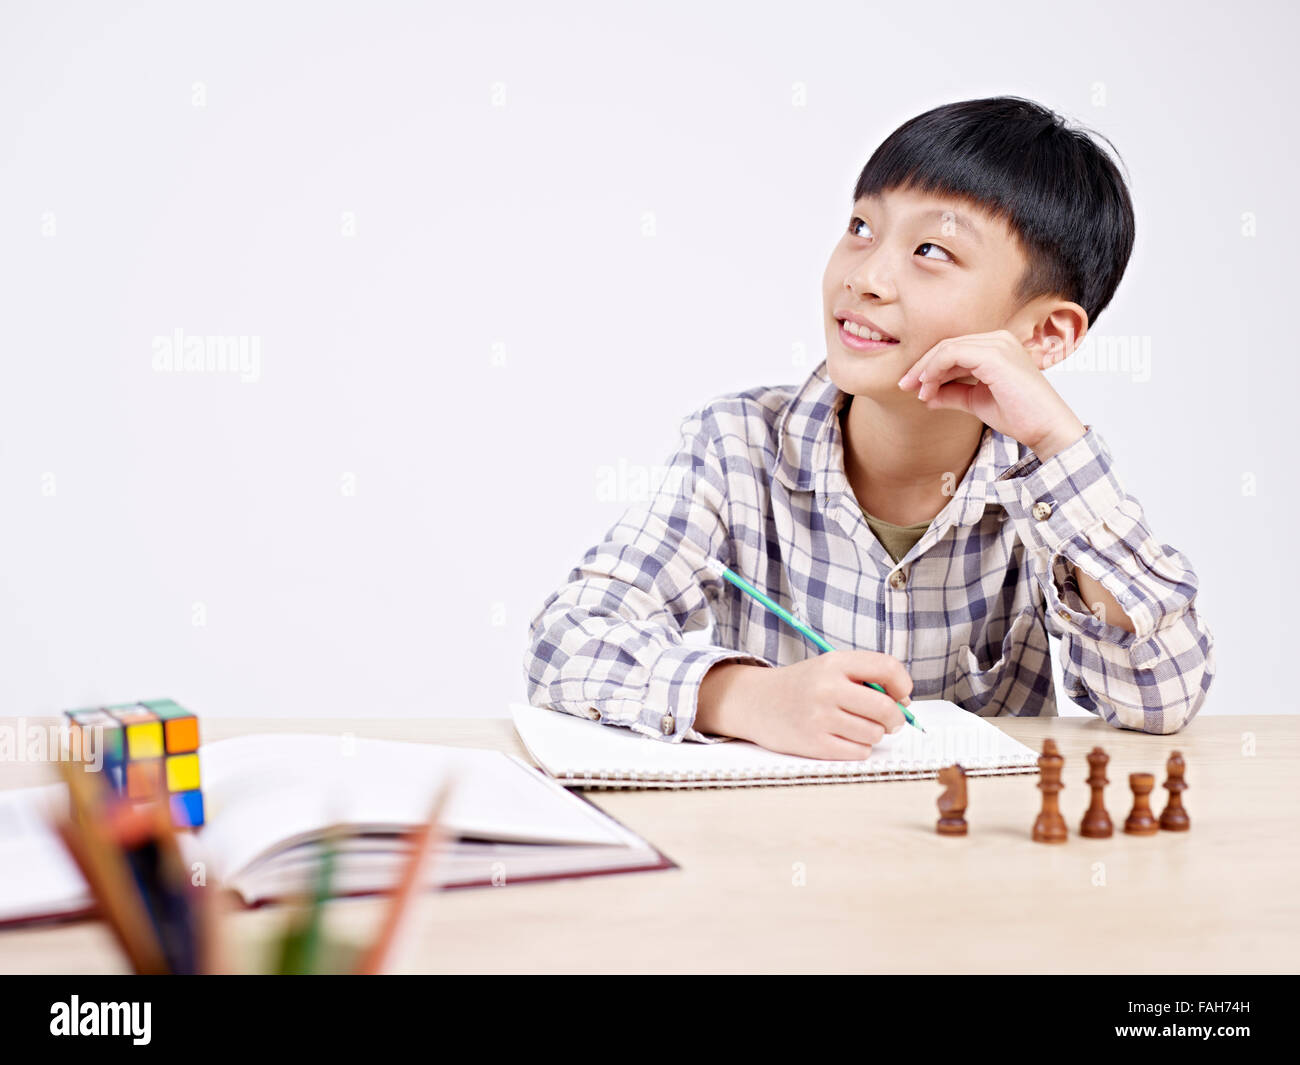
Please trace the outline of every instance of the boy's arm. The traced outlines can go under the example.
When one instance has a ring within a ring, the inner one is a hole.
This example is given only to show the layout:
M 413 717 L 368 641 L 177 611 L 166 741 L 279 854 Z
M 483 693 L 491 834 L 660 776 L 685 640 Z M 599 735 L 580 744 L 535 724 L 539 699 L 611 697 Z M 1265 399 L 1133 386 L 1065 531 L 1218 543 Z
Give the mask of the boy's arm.
M 707 628 L 712 613 L 704 584 L 721 582 L 702 567 L 706 554 L 731 565 L 727 517 L 728 494 L 723 462 L 698 411 L 682 421 L 683 444 L 671 459 L 663 484 L 647 503 L 631 506 L 600 543 L 587 551 L 564 585 L 548 598 L 531 621 L 524 663 L 529 703 L 627 727 L 641 734 L 670 742 L 719 742 L 727 737 L 707 736 L 694 728 L 699 688 L 705 673 L 718 662 L 732 661 L 771 666 L 765 659 L 725 648 L 683 644 L 682 633 Z
M 993 486 L 1029 555 L 1034 575 L 1045 596 L 1048 631 L 1062 639 L 1062 665 L 1068 697 L 1114 726 L 1161 734 L 1176 732 L 1195 716 L 1203 703 L 1215 671 L 1212 634 L 1196 612 L 1197 577 L 1187 556 L 1153 539 L 1139 502 L 1125 492 L 1112 468 L 1110 452 L 1096 430 L 1088 426 L 1083 436 L 1044 461 L 1032 455 L 1005 472 Z M 1085 594 L 1098 586 L 1109 595 L 1093 598 Z

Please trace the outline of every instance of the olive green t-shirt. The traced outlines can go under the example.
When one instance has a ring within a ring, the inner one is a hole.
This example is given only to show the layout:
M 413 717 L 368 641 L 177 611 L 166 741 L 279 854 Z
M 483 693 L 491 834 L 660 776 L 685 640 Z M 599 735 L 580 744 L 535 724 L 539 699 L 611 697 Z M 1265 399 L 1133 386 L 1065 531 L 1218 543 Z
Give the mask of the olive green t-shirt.
M 923 535 L 930 525 L 929 521 L 903 526 L 892 524 L 870 515 L 864 508 L 860 508 L 867 523 L 895 562 L 899 562 Z

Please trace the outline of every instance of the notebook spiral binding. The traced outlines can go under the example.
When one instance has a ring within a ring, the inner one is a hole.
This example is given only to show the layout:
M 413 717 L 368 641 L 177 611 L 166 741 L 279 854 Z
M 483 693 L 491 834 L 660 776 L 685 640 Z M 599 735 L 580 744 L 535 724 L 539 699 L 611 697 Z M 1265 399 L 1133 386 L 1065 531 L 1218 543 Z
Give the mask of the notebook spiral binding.
M 783 770 L 748 768 L 725 771 L 674 771 L 670 773 L 612 770 L 580 774 L 565 774 L 557 778 L 563 785 L 595 790 L 632 789 L 646 786 L 667 789 L 735 786 L 779 786 L 835 780 L 846 782 L 871 782 L 900 779 L 936 779 L 939 771 L 953 762 L 931 759 L 922 761 L 905 760 L 867 772 L 846 769 L 830 763 L 824 770 L 805 767 L 790 767 Z M 1037 764 L 1028 764 L 1018 756 L 997 756 L 990 759 L 994 764 L 966 768 L 966 776 L 1004 775 L 1039 772 Z

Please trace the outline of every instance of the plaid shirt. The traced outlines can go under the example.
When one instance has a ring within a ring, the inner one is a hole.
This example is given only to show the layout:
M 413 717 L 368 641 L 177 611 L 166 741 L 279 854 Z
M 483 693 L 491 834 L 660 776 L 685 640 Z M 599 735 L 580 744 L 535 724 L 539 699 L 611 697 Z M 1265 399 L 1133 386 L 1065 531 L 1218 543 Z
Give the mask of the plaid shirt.
M 812 643 L 702 564 L 711 555 L 761 589 L 839 649 L 875 649 L 900 659 L 914 682 L 912 699 L 945 698 L 980 716 L 1057 714 L 1048 635 L 1058 637 L 1067 696 L 1115 727 L 1164 734 L 1179 730 L 1200 710 L 1214 673 L 1213 636 L 1194 610 L 1198 580 L 1187 557 L 1153 539 L 1139 502 L 1122 489 L 1103 440 L 1094 428 L 1044 463 L 1020 443 L 986 426 L 975 460 L 927 531 L 900 561 L 894 562 L 868 526 L 845 475 L 839 409 L 849 397 L 830 380 L 824 360 L 801 386 L 759 387 L 722 396 L 682 420 L 683 444 L 670 461 L 668 476 L 647 503 L 631 507 L 533 616 L 524 663 L 530 703 L 632 729 L 663 741 L 720 741 L 693 728 L 699 684 L 709 668 L 723 660 L 782 667 L 821 653 Z M 1135 634 L 1097 619 L 1080 597 L 1072 566 L 1094 577 L 1116 600 L 1137 628 Z M 714 646 L 687 645 L 681 634 L 706 628 L 714 622 Z

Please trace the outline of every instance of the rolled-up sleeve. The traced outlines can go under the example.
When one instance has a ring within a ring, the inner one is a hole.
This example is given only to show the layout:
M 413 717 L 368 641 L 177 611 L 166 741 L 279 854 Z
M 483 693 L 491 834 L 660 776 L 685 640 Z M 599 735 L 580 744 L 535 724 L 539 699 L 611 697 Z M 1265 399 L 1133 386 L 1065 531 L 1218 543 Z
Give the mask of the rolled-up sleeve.
M 703 734 L 694 728 L 699 688 L 706 671 L 723 660 L 771 666 L 772 662 L 727 648 L 684 644 L 682 634 L 706 628 L 711 620 L 710 590 L 721 583 L 703 564 L 708 555 L 730 566 L 725 466 L 702 410 L 682 420 L 682 444 L 668 462 L 666 475 L 647 503 L 631 506 L 598 544 L 592 547 L 531 620 L 524 662 L 528 699 L 534 705 L 629 728 L 645 736 L 667 741 L 719 742 L 727 738 Z
M 1126 493 L 1115 473 L 1108 448 L 1096 430 L 1089 426 L 1081 438 L 1044 462 L 1030 455 L 996 479 L 993 488 L 1025 547 L 1044 598 L 1048 631 L 1061 640 L 1061 663 L 1068 697 L 1116 727 L 1165 734 L 1181 730 L 1202 707 L 1214 674 L 1213 636 L 1196 611 L 1197 576 L 1188 557 L 1152 536 L 1139 501 Z M 1111 594 L 1135 626 L 1133 634 L 1096 616 L 1081 599 L 1072 570 L 1076 566 Z

